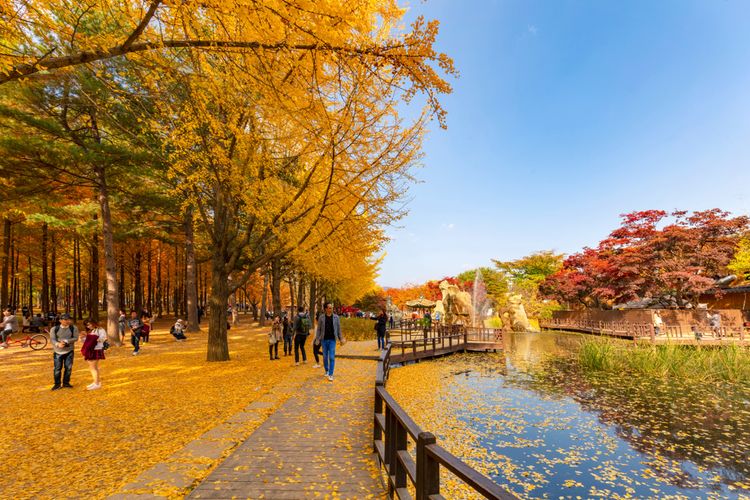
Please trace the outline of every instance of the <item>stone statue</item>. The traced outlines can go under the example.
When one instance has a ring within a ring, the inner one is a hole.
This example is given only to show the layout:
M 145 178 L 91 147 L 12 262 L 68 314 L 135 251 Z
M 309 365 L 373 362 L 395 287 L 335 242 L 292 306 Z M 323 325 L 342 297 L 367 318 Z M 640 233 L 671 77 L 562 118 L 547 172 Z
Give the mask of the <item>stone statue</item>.
M 518 294 L 513 294 L 508 297 L 508 310 L 510 322 L 510 325 L 513 331 L 529 331 L 532 329 L 522 302 L 522 296 Z
M 445 324 L 454 324 L 458 319 L 458 317 L 465 317 L 469 316 L 472 309 L 471 301 L 471 297 L 469 293 L 461 290 L 455 285 L 454 285 L 445 280 L 440 283 L 439 287 L 442 295 L 442 300 L 438 301 L 439 306 L 442 310 L 441 315 L 445 320 Z

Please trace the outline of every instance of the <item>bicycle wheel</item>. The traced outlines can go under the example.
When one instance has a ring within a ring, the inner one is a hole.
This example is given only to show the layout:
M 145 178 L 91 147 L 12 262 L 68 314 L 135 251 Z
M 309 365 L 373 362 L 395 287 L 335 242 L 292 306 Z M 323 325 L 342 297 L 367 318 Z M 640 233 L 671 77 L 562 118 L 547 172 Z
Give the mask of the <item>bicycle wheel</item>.
M 40 350 L 47 346 L 48 340 L 46 336 L 42 334 L 37 334 L 31 336 L 28 341 L 29 347 L 34 350 Z

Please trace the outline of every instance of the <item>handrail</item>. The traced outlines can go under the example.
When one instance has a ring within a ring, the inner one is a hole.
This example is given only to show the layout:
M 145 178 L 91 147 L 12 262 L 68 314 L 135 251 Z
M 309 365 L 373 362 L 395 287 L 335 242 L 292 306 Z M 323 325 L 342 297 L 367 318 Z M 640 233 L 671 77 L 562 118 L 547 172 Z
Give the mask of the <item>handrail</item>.
M 380 356 L 376 371 L 375 402 L 373 428 L 373 447 L 380 464 L 385 469 L 387 480 L 388 498 L 410 499 L 411 495 L 407 486 L 407 479 L 411 482 L 416 493 L 416 500 L 440 499 L 440 467 L 443 466 L 476 492 L 488 499 L 510 500 L 517 497 L 437 444 L 435 436 L 422 430 L 386 389 L 390 368 L 391 350 L 394 345 L 390 341 L 385 350 Z M 416 453 L 415 461 L 408 452 L 408 437 L 415 443 Z
M 714 327 L 703 325 L 694 325 L 694 329 L 682 324 L 663 324 L 661 328 L 661 336 L 657 336 L 652 323 L 638 323 L 626 321 L 598 321 L 583 319 L 561 318 L 552 318 L 540 322 L 540 328 L 580 331 L 595 334 L 636 339 L 641 338 L 650 338 L 653 342 L 658 337 L 670 339 L 684 339 L 707 340 L 711 339 L 720 341 L 734 339 L 745 340 L 747 335 L 746 329 L 742 326 Z

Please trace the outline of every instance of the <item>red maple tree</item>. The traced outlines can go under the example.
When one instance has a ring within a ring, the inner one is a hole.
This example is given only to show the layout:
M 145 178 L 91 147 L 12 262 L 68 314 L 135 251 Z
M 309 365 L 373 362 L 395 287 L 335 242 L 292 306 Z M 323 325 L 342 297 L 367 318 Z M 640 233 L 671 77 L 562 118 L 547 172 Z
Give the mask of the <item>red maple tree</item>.
M 635 299 L 652 298 L 665 307 L 681 307 L 696 306 L 700 295 L 713 287 L 716 279 L 722 276 L 735 251 L 741 234 L 748 229 L 749 218 L 744 216 L 734 217 L 728 212 L 716 209 L 695 212 L 677 211 L 669 213 L 659 210 L 640 211 L 622 215 L 622 224 L 594 249 L 588 248 L 567 258 L 561 270 L 548 278 L 540 288 L 546 296 L 568 303 L 576 303 L 591 307 L 608 308 L 616 303 Z

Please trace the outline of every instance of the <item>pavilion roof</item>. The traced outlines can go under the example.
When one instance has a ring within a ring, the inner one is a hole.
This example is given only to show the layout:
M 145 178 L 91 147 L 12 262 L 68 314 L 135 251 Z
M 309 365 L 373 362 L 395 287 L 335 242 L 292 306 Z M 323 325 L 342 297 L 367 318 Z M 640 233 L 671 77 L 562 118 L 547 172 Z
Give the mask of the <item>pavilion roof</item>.
M 419 297 L 421 298 L 408 301 L 406 302 L 406 306 L 412 308 L 431 308 L 435 307 L 436 303 L 427 299 Z

